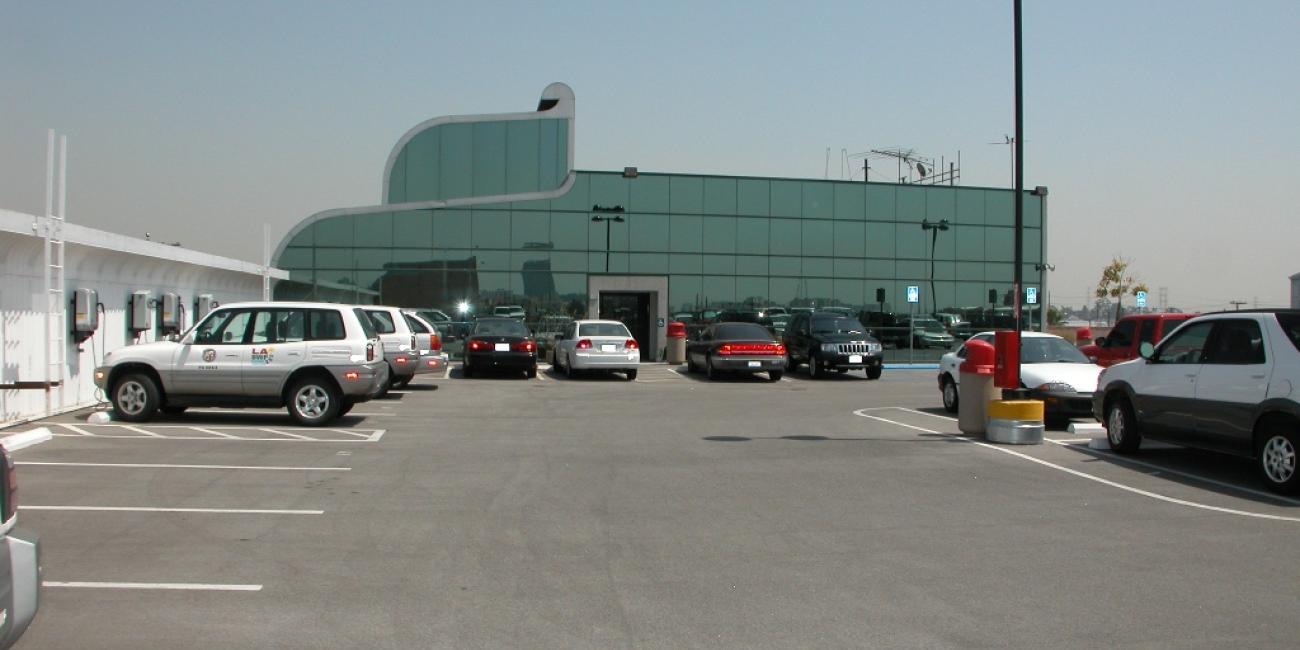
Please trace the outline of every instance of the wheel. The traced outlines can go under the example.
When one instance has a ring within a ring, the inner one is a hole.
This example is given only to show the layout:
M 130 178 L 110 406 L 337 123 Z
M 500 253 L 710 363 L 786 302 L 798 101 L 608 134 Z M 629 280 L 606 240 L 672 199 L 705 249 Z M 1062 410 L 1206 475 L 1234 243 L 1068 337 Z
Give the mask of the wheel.
M 950 413 L 954 413 L 958 411 L 959 396 L 958 393 L 958 387 L 955 381 L 949 376 L 945 376 L 942 388 L 942 396 L 943 406 L 946 411 Z
M 705 370 L 707 379 L 714 380 L 720 376 L 720 372 L 716 371 L 713 365 L 711 356 L 706 357 L 706 363 Z
M 408 377 L 403 377 L 391 383 L 393 388 L 401 389 L 409 385 L 413 378 L 413 376 L 406 376 Z
M 882 374 L 882 367 L 875 367 L 873 368 L 868 368 L 866 371 L 866 375 L 869 380 L 876 380 L 880 378 Z
M 697 373 L 699 370 L 692 357 L 687 353 L 687 369 L 689 373 Z
M 375 396 L 377 398 L 382 398 L 388 395 L 393 386 L 394 379 L 394 372 L 390 364 L 389 368 L 389 372 L 383 384 L 378 392 Z
M 337 413 L 337 417 L 341 417 L 345 415 L 350 412 L 355 405 L 355 402 L 348 400 L 343 400 L 339 409 Z
M 821 368 L 815 353 L 810 353 L 808 359 L 809 377 L 815 379 L 823 378 L 826 373 L 825 369 Z
M 152 417 L 158 409 L 159 401 L 159 391 L 154 381 L 147 374 L 127 374 L 115 384 L 112 393 L 112 401 L 115 418 L 125 421 L 137 422 L 144 421 Z
M 638 369 L 628 369 L 625 374 L 628 381 L 634 381 L 638 374 Z
M 469 378 L 473 376 L 473 372 L 470 364 L 467 359 L 462 365 L 462 374 L 465 378 Z
M 336 387 L 328 380 L 317 377 L 307 377 L 295 383 L 289 392 L 288 413 L 295 421 L 304 426 L 321 426 L 337 416 L 343 403 Z
M 537 366 L 533 366 L 525 371 L 526 377 L 530 379 L 537 377 Z
M 1126 398 L 1122 397 L 1114 397 L 1106 408 L 1106 420 L 1105 424 L 1109 444 L 1112 450 L 1119 453 L 1132 453 L 1140 447 L 1142 437 L 1131 408 Z
M 564 365 L 564 373 L 567 378 L 572 379 L 576 377 L 577 373 L 573 367 L 573 361 L 570 355 Z
M 1275 424 L 1266 429 L 1257 456 L 1258 466 L 1262 480 L 1270 490 L 1284 494 L 1294 494 L 1300 491 L 1300 476 L 1297 472 L 1297 450 L 1300 446 L 1300 437 L 1293 431 L 1286 430 L 1285 425 Z
M 166 405 L 160 408 L 161 412 L 167 415 L 175 416 L 183 414 L 187 409 L 188 407 L 184 406 Z
M 780 381 L 783 375 L 783 371 L 779 370 L 772 370 L 768 372 L 770 382 L 776 382 Z

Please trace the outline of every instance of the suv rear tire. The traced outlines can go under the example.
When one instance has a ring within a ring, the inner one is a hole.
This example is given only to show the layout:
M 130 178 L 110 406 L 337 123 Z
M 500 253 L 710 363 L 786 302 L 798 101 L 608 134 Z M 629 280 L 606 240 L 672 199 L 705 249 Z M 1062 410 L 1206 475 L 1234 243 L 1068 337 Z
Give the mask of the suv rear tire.
M 1118 453 L 1131 453 L 1137 451 L 1141 444 L 1142 436 L 1137 424 L 1130 405 L 1126 397 L 1116 396 L 1107 404 L 1105 412 L 1106 420 L 1104 424 L 1107 431 L 1107 440 L 1112 450 Z
M 1300 448 L 1300 436 L 1294 431 L 1288 430 L 1284 424 L 1276 423 L 1265 426 L 1256 457 L 1257 467 L 1260 473 L 1261 479 L 1270 490 L 1283 494 L 1295 494 L 1300 491 L 1300 469 L 1297 465 Z
M 819 362 L 815 353 L 810 353 L 808 360 L 809 377 L 813 379 L 819 379 L 824 377 L 826 373 L 825 369 L 820 368 Z
M 638 369 L 631 369 L 626 371 L 626 379 L 629 381 L 634 381 L 638 374 Z
M 289 391 L 287 409 L 289 414 L 295 421 L 304 426 L 322 426 L 337 416 L 342 406 L 340 393 L 329 380 L 318 377 L 307 377 L 296 382 Z
M 160 400 L 158 387 L 151 377 L 142 373 L 132 373 L 121 378 L 114 385 L 112 392 L 112 401 L 115 419 L 132 422 L 142 422 L 154 416 L 159 407 Z
M 872 380 L 876 380 L 880 378 L 882 374 L 882 368 L 878 367 L 868 368 L 866 372 L 867 379 Z

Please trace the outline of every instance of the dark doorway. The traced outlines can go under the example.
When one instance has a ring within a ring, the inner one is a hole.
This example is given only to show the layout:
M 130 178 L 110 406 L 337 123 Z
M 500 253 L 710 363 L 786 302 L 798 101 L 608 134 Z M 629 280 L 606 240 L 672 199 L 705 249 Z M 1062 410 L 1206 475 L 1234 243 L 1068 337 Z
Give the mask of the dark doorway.
M 638 343 L 642 361 L 648 360 L 650 352 L 650 318 L 651 292 L 601 292 L 599 299 L 600 310 L 599 318 L 607 320 L 618 320 L 626 325 Z

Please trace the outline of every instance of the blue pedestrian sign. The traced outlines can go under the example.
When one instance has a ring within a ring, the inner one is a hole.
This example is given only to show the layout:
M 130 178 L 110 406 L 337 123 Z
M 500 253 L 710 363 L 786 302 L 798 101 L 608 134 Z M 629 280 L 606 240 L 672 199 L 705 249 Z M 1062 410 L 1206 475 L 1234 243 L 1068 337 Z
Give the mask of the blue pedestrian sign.
M 919 303 L 920 299 L 920 287 L 916 285 L 910 285 L 906 287 L 906 301 L 909 303 Z
M 1038 303 L 1038 292 L 1037 288 L 1033 287 L 1026 287 L 1026 303 L 1032 305 Z
M 1147 305 L 1147 291 L 1139 291 L 1135 293 L 1136 301 L 1136 306 L 1140 308 L 1145 308 Z

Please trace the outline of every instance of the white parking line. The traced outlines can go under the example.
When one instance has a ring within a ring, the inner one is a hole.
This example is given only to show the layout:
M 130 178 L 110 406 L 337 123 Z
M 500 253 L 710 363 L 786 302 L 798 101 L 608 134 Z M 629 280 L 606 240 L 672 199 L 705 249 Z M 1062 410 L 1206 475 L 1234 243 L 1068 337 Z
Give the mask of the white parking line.
M 280 435 L 303 440 L 314 440 L 312 438 L 298 434 L 280 431 L 275 429 L 267 428 L 258 428 L 255 430 L 258 430 L 273 434 Z
M 941 435 L 1003 453 L 1072 475 L 1160 501 L 1208 511 L 1269 520 L 1300 523 L 1300 517 L 1291 517 L 1252 512 L 1216 506 L 1175 498 L 1123 484 L 1080 471 L 1069 468 L 1000 446 L 973 440 L 957 434 L 932 430 L 864 413 L 869 410 L 883 410 L 878 408 L 854 410 L 855 415 L 937 435 Z M 886 407 L 909 412 L 930 415 L 930 414 L 901 407 Z
M 97 582 L 75 581 L 71 582 L 53 581 L 43 581 L 42 586 L 47 587 L 70 588 L 109 589 L 158 590 L 226 591 L 235 591 L 254 592 L 263 590 L 263 585 L 257 584 L 216 584 L 194 583 L 146 583 L 124 582 Z
M 151 507 L 115 506 L 61 506 L 39 505 L 18 505 L 19 510 L 67 511 L 88 512 L 137 512 L 160 513 L 190 513 L 213 514 L 280 514 L 303 515 L 322 515 L 324 510 L 262 509 L 230 509 L 208 508 L 173 508 Z
M 69 424 L 55 423 L 59 426 L 78 434 L 85 436 L 91 436 L 94 435 L 76 426 Z
M 128 430 L 137 432 L 147 436 L 158 437 L 163 437 L 159 434 L 155 433 L 133 426 L 129 425 L 117 425 L 121 427 L 120 428 Z
M 351 471 L 351 467 L 310 467 L 209 465 L 183 464 L 119 463 L 63 462 L 31 461 L 16 461 L 15 465 L 30 466 L 77 467 L 135 468 L 199 469 L 244 470 L 293 471 Z
M 63 423 L 51 423 L 50 426 L 62 428 L 76 433 L 52 433 L 58 437 L 88 437 L 112 439 L 151 440 L 191 440 L 210 441 L 217 440 L 250 441 L 315 442 L 375 442 L 385 434 L 385 429 L 359 429 L 292 427 L 264 427 L 229 425 L 210 425 L 204 426 L 182 425 L 148 425 L 148 429 L 138 426 L 118 424 L 85 424 L 80 426 Z M 224 431 L 266 432 L 274 434 L 278 437 L 245 437 Z M 131 435 L 117 435 L 98 431 L 132 430 Z M 172 435 L 170 431 L 190 431 L 207 435 Z M 330 433 L 348 438 L 316 437 L 323 433 Z
M 450 375 L 452 368 L 452 366 L 449 362 L 444 373 L 443 378 L 446 379 L 450 377 Z

